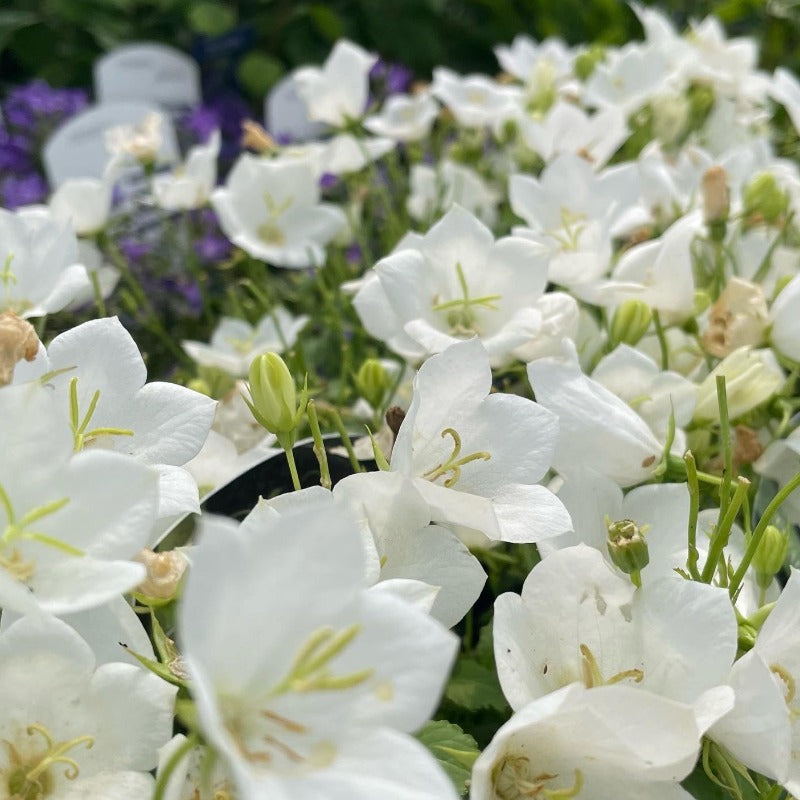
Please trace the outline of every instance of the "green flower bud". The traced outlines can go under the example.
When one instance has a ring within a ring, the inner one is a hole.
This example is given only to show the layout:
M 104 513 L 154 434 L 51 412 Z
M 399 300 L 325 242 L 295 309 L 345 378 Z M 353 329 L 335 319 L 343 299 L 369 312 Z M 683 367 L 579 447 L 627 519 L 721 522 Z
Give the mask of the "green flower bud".
M 784 531 L 773 525 L 768 525 L 763 534 L 753 558 L 752 565 L 756 573 L 757 581 L 761 588 L 768 587 L 774 576 L 783 566 L 787 558 L 789 547 L 789 537 L 788 532 Z
M 363 362 L 355 378 L 356 386 L 361 396 L 375 409 L 379 409 L 390 386 L 391 381 L 385 368 L 377 359 L 371 358 Z
M 605 49 L 599 45 L 594 45 L 587 50 L 583 51 L 576 56 L 573 69 L 576 77 L 582 81 L 586 81 L 594 71 L 595 67 L 605 59 Z
M 774 176 L 769 173 L 761 173 L 746 185 L 743 192 L 744 217 L 758 217 L 769 223 L 774 223 L 787 212 L 789 201 L 788 194 L 780 188 Z
M 633 520 L 625 519 L 614 522 L 607 520 L 607 548 L 612 561 L 617 567 L 627 574 L 631 575 L 638 586 L 638 574 L 649 562 L 649 550 L 644 536 L 649 526 L 639 527 Z
M 645 302 L 635 299 L 629 299 L 622 302 L 615 311 L 610 328 L 610 337 L 612 346 L 615 347 L 620 344 L 636 345 L 645 334 L 652 320 L 652 310 Z
M 295 430 L 305 407 L 305 397 L 303 392 L 299 405 L 294 380 L 282 358 L 277 353 L 269 352 L 253 358 L 249 372 L 249 385 L 251 401 L 247 401 L 254 418 L 268 431 L 275 434 L 288 434 Z

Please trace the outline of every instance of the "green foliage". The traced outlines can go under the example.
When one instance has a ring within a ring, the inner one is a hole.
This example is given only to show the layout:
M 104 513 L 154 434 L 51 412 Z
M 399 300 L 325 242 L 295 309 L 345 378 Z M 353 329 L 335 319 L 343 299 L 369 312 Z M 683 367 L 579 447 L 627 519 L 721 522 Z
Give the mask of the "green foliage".
M 345 35 L 389 59 L 407 64 L 423 79 L 440 63 L 462 72 L 499 70 L 491 48 L 524 32 L 538 39 L 557 35 L 571 43 L 592 42 L 617 45 L 641 35 L 641 27 L 627 4 L 613 0 L 357 0 L 301 1 L 287 0 L 6 0 L 0 14 L 0 72 L 4 82 L 18 83 L 38 75 L 58 85 L 90 85 L 92 63 L 99 54 L 127 41 L 158 40 L 189 50 L 196 35 L 218 36 L 239 23 L 252 27 L 256 42 L 237 71 L 243 87 L 256 102 L 277 76 L 299 64 L 322 61 L 336 39 Z M 663 8 L 679 26 L 715 12 L 733 35 L 753 35 L 761 42 L 763 67 L 772 68 L 780 63 L 796 69 L 800 66 L 800 6 L 792 0 L 704 0 L 649 3 Z
M 430 750 L 453 782 L 460 795 L 465 793 L 472 765 L 480 753 L 477 744 L 472 736 L 462 730 L 459 726 L 445 720 L 429 721 L 417 735 L 417 739 Z

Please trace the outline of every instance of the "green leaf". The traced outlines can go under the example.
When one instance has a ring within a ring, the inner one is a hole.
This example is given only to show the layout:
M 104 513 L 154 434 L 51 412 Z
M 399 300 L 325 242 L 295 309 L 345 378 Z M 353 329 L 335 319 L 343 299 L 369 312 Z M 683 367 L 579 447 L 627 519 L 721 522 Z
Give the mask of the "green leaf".
M 474 661 L 466 660 L 460 660 L 456 665 L 446 689 L 445 695 L 448 700 L 461 707 L 470 711 L 474 711 L 485 708 L 489 708 L 499 711 L 505 711 L 509 708 L 503 695 L 496 675 L 494 671 Z
M 457 725 L 444 720 L 429 721 L 415 736 L 435 757 L 453 782 L 460 795 L 466 791 L 466 783 L 471 774 L 471 769 L 474 762 L 480 754 L 477 744 L 472 736 L 465 732 Z
M 244 56 L 239 63 L 237 70 L 237 76 L 243 87 L 251 97 L 261 99 L 268 90 L 274 85 L 284 72 L 283 64 L 278 60 L 262 53 L 253 51 Z
M 312 5 L 309 10 L 309 13 L 314 25 L 320 34 L 332 42 L 342 37 L 345 32 L 343 20 L 340 15 L 324 4 L 318 3 Z
M 218 36 L 229 30 L 236 24 L 237 18 L 236 11 L 228 6 L 217 2 L 210 1 L 194 4 L 187 10 L 187 21 L 194 32 L 210 36 Z

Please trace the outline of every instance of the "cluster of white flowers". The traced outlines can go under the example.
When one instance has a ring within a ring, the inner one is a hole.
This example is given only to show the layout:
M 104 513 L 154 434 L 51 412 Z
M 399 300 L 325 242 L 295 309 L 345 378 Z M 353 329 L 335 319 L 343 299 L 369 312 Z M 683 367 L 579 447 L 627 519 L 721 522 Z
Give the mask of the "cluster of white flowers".
M 770 800 L 800 795 L 800 582 L 789 555 L 800 518 L 800 249 L 800 167 L 774 135 L 776 110 L 785 108 L 795 146 L 800 132 L 800 82 L 787 71 L 760 72 L 753 41 L 728 38 L 712 17 L 680 35 L 660 13 L 635 5 L 645 41 L 600 50 L 520 37 L 496 52 L 503 76 L 462 75 L 437 67 L 429 87 L 372 101 L 368 76 L 377 57 L 344 40 L 323 65 L 296 70 L 293 83 L 322 139 L 279 146 L 258 128 L 222 186 L 216 187 L 217 132 L 172 173 L 154 173 L 160 122 L 109 132 L 110 161 L 103 180 L 68 180 L 45 205 L 0 215 L 0 800 L 456 800 L 712 797 Z M 343 362 L 337 391 L 351 378 L 362 400 L 349 414 L 384 428 L 353 444 L 340 424 L 354 474 L 331 480 L 316 406 L 341 423 L 335 392 L 317 397 L 277 354 L 293 353 L 296 374 L 316 319 L 275 301 L 263 315 L 220 317 L 209 342 L 186 339 L 174 348 L 197 367 L 187 384 L 150 381 L 139 347 L 116 316 L 87 320 L 41 343 L 46 316 L 111 296 L 117 273 L 102 264 L 114 182 L 134 159 L 147 170 L 149 201 L 169 214 L 211 206 L 257 294 L 257 266 L 288 268 L 295 287 L 316 280 L 389 361 Z M 240 521 L 201 512 L 200 499 L 279 451 L 285 449 L 295 491 L 264 497 Z M 306 424 L 314 437 L 321 485 L 301 487 L 293 445 Z M 333 250 L 359 242 L 363 268 L 321 274 Z M 362 216 L 365 195 L 382 189 L 397 219 Z M 193 514 L 196 526 L 188 541 L 170 535 Z M 402 229 L 381 253 L 382 234 L 400 219 Z M 344 178 L 337 192 L 325 194 L 323 174 Z

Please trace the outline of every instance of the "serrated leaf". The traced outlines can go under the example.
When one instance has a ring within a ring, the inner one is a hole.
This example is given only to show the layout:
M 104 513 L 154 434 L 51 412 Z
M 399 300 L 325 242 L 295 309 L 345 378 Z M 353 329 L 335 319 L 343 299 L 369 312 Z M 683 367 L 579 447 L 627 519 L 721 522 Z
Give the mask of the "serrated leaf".
M 460 660 L 456 665 L 446 689 L 445 695 L 448 700 L 465 709 L 472 711 L 488 708 L 503 712 L 509 708 L 503 695 L 496 675 L 494 671 L 474 661 L 468 660 Z
M 480 751 L 474 738 L 457 725 L 444 720 L 429 721 L 416 736 L 418 740 L 429 749 L 453 782 L 458 792 L 463 795 L 467 781 L 470 776 L 472 765 L 479 755 Z

